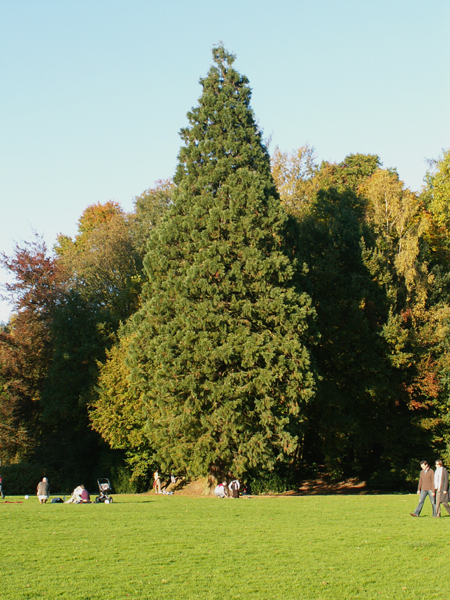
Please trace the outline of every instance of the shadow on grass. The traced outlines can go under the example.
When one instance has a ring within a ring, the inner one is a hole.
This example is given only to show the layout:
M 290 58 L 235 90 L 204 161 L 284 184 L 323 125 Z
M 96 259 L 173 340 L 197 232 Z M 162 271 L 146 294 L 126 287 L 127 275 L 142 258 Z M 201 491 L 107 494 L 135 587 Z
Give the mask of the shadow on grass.
M 370 486 L 364 481 L 361 481 L 357 478 L 350 478 L 343 481 L 334 481 L 331 476 L 327 474 L 321 474 L 318 477 L 304 480 L 297 489 L 278 494 L 283 496 L 338 495 L 363 495 L 367 494 L 376 495 L 381 495 L 385 494 L 389 495 L 396 494 L 402 495 L 406 493 L 410 493 L 410 490 L 400 489 L 377 489 Z

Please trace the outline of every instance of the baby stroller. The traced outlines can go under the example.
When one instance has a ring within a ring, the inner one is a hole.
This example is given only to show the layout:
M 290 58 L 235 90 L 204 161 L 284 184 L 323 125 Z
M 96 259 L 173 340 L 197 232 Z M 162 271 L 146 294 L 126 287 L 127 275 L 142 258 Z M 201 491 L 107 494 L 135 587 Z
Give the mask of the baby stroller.
M 103 502 L 108 504 L 113 502 L 113 498 L 109 494 L 112 490 L 109 480 L 106 478 L 99 478 L 97 480 L 99 491 L 99 495 L 95 499 L 95 503 Z

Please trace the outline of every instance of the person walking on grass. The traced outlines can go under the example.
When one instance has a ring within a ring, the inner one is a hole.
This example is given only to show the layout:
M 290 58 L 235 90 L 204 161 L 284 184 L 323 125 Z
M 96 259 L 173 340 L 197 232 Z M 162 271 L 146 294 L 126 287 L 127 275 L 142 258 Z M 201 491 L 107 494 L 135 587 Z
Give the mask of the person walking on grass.
M 3 487 L 2 476 L 0 473 L 0 494 L 3 501 L 5 497 L 3 490 Z
M 435 494 L 434 471 L 431 469 L 426 461 L 421 461 L 421 471 L 419 481 L 417 494 L 419 494 L 419 502 L 414 512 L 409 514 L 414 517 L 419 517 L 426 498 L 428 496 L 432 505 L 433 517 L 435 516 Z
M 450 515 L 450 508 L 448 502 L 449 497 L 448 494 L 449 483 L 448 472 L 446 468 L 444 468 L 442 460 L 438 459 L 435 464 L 436 468 L 434 478 L 434 484 L 436 492 L 435 500 L 436 506 L 435 513 L 435 517 L 441 517 L 441 504 L 443 504 L 448 514 Z

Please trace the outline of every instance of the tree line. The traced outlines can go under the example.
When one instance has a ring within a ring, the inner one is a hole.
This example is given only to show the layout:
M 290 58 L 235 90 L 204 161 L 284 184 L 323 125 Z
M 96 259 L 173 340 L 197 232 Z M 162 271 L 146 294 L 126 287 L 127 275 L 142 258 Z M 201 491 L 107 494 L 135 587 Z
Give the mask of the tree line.
M 113 201 L 88 207 L 80 217 L 75 238 L 60 235 L 50 253 L 40 236 L 16 246 L 12 256 L 1 255 L 1 263 L 14 278 L 4 291 L 15 310 L 0 332 L 0 460 L 18 478 L 45 470 L 62 489 L 109 474 L 118 490 L 139 491 L 149 486 L 149 475 L 154 468 L 191 478 L 207 476 L 212 480 L 230 475 L 251 481 L 278 481 L 281 487 L 320 467 L 338 478 L 358 475 L 377 487 L 401 486 L 415 476 L 416 462 L 431 453 L 449 458 L 450 321 L 450 150 L 430 165 L 420 194 L 406 188 L 394 168 L 384 168 L 378 155 L 351 154 L 340 163 L 316 162 L 313 148 L 306 145 L 289 154 L 276 149 L 270 158 L 250 105 L 251 92 L 247 78 L 234 70 L 234 56 L 220 46 L 213 48 L 214 65 L 200 82 L 203 90 L 197 106 L 189 112 L 174 180 L 161 181 L 138 197 L 130 214 Z

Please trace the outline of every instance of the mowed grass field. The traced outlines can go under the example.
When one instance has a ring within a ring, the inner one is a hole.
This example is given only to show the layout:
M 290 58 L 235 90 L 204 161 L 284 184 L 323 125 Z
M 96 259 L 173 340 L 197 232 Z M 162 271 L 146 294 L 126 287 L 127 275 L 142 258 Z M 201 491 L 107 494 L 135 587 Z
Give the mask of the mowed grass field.
M 235 500 L 146 495 L 136 496 L 116 495 L 113 504 L 69 505 L 53 504 L 39 505 L 37 499 L 6 498 L 23 503 L 0 503 L 0 598 L 9 600 L 32 599 L 174 599 L 346 599 L 389 598 L 450 600 L 450 517 L 432 518 L 428 498 L 420 519 L 409 517 L 417 502 L 417 495 L 306 496 L 302 497 L 257 497 Z

